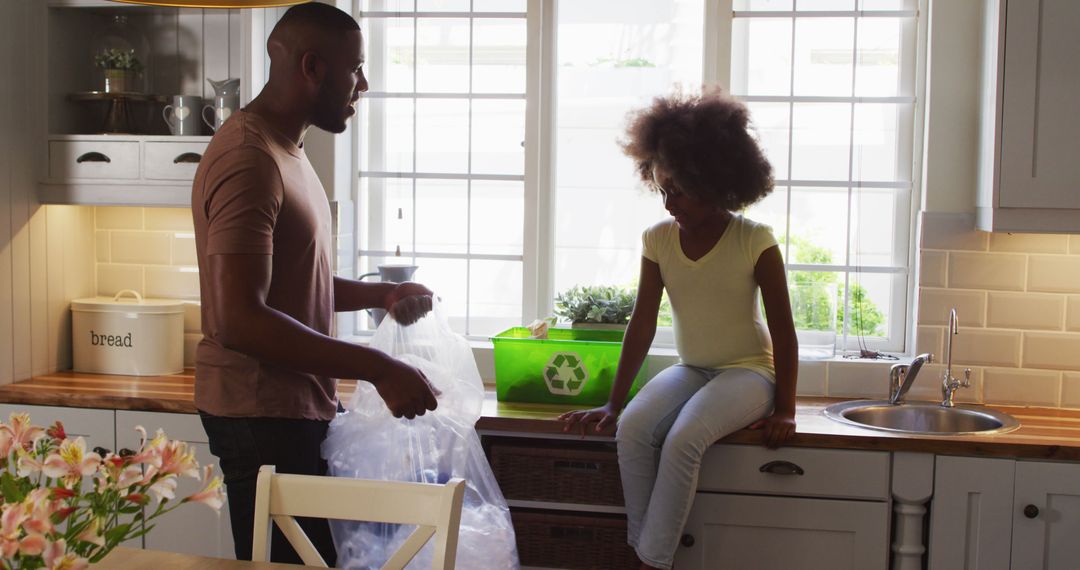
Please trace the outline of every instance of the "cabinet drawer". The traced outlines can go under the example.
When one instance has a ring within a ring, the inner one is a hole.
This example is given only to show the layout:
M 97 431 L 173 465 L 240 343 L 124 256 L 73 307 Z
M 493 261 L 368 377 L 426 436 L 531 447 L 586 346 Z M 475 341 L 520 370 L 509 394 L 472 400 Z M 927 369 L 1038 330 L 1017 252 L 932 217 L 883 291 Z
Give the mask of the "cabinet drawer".
M 491 446 L 490 453 L 492 470 L 505 497 L 512 500 L 521 500 L 621 506 L 623 502 L 621 481 L 618 469 L 617 455 L 615 449 L 579 449 L 521 444 L 497 444 Z
M 158 180 L 193 180 L 199 161 L 204 153 L 208 144 L 204 142 L 147 142 L 144 147 L 145 155 L 143 176 L 147 179 Z
M 49 176 L 54 179 L 137 179 L 139 175 L 139 143 L 135 141 L 49 141 Z
M 714 445 L 705 453 L 699 479 L 698 490 L 705 491 L 873 499 L 887 500 L 889 496 L 890 458 L 887 452 L 785 448 L 770 450 L 763 447 L 746 445 Z

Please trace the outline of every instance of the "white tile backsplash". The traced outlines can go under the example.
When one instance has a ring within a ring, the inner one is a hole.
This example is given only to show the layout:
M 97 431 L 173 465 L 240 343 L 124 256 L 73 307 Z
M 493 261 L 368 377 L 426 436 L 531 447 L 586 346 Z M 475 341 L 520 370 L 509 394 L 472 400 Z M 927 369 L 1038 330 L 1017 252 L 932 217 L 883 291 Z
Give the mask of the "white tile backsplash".
M 950 288 L 1024 291 L 1025 279 L 1027 260 L 1025 255 L 1006 253 L 980 253 L 950 252 L 948 260 L 948 283 Z
M 996 328 L 1062 330 L 1065 312 L 1065 297 L 1060 295 L 1033 293 L 1012 293 L 992 292 L 988 294 L 987 317 L 987 326 Z
M 1032 255 L 1029 260 L 1028 277 L 1028 291 L 1034 291 L 1065 293 L 1080 293 L 1080 256 L 1064 255 Z

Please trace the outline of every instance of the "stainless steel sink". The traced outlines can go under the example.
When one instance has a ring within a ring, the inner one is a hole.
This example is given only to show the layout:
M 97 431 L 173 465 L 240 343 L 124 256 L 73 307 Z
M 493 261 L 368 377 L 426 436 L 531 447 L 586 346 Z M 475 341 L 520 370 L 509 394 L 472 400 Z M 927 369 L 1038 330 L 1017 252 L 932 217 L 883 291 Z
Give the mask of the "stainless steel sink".
M 957 406 L 948 408 L 932 402 L 910 402 L 899 404 L 892 404 L 887 401 L 873 401 L 862 400 L 833 404 L 825 409 L 824 414 L 832 420 L 859 427 L 901 433 L 935 435 L 977 435 L 1000 434 L 1015 430 L 1020 426 L 1019 421 L 1007 414 L 979 406 Z

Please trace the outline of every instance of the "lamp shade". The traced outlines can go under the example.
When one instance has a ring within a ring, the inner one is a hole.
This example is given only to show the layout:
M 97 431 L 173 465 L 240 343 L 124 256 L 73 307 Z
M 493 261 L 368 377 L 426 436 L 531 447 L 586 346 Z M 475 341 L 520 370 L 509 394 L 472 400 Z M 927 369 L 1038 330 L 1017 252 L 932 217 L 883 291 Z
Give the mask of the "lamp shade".
M 116 2 L 144 5 L 173 7 L 196 8 L 220 8 L 224 9 L 237 8 L 251 8 L 282 7 L 304 3 L 311 0 L 112 0 Z

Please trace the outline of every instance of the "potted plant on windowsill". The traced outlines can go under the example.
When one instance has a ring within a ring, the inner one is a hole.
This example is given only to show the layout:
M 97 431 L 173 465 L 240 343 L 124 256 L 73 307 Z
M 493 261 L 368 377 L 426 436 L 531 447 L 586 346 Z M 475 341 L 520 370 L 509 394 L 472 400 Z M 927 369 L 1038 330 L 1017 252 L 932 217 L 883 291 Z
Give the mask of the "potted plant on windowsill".
M 94 56 L 94 65 L 103 71 L 104 77 L 104 83 L 103 90 L 108 93 L 121 92 L 129 92 L 135 90 L 136 79 L 142 68 L 142 64 L 136 55 L 134 50 L 125 50 L 113 48 L 108 48 L 101 51 Z
M 555 303 L 555 314 L 570 323 L 573 328 L 611 329 L 624 330 L 632 313 L 636 297 L 636 291 L 615 286 L 576 286 L 556 296 Z

